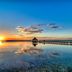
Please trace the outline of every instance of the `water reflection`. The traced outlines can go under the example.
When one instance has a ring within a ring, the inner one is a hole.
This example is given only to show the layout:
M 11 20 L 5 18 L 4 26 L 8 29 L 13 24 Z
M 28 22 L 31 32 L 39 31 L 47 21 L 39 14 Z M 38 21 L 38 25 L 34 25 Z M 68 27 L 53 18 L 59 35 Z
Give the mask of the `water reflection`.
M 14 53 L 18 54 L 23 54 L 36 55 L 40 55 L 41 54 L 43 50 L 40 48 L 35 46 L 39 43 L 36 42 L 32 42 L 33 46 L 29 45 L 30 46 L 26 46 L 23 44 L 24 45 L 21 44 L 19 49 Z
M 32 42 L 32 43 L 34 47 L 38 45 L 38 42 Z
M 31 71 L 35 72 L 39 71 L 37 72 L 42 72 L 43 70 L 47 70 L 49 72 L 56 72 L 57 68 L 60 72 L 64 72 L 62 71 L 63 69 L 66 70 L 68 65 L 69 66 L 70 66 L 71 69 L 72 65 L 72 47 L 70 46 L 57 45 L 51 44 L 53 45 L 49 44 L 44 44 L 46 45 L 42 44 L 39 43 L 38 45 L 38 42 L 14 42 L 10 43 L 12 42 L 8 42 L 6 43 L 2 43 L 4 44 L 0 45 L 0 71 L 5 69 L 6 70 L 11 70 L 8 72 L 12 71 L 13 72 L 15 71 L 12 70 L 16 70 L 15 72 L 16 72 L 16 71 L 19 72 L 19 71 L 24 72 L 22 71 L 28 72 L 26 71 L 33 72 Z
M 55 51 L 50 51 L 48 54 L 48 55 L 50 58 L 54 58 L 54 59 L 59 57 L 61 54 L 59 52 Z

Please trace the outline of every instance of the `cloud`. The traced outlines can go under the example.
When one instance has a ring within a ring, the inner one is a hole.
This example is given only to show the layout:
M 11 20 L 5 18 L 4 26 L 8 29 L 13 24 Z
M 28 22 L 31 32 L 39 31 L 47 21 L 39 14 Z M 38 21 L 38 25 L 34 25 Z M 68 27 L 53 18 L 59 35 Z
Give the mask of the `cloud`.
M 33 24 L 35 25 L 31 25 L 31 28 L 42 28 L 48 24 Z
M 48 29 L 62 29 L 62 27 L 55 24 L 55 23 L 51 23 L 47 25 L 48 27 Z
M 36 26 L 31 26 L 27 28 L 25 27 L 17 26 L 17 28 L 16 28 L 18 32 L 28 34 L 40 33 L 44 30 L 42 29 L 41 29 Z
M 53 30 L 62 29 L 62 27 L 55 24 L 55 23 L 52 23 L 48 24 L 35 24 L 28 27 L 18 26 L 16 27 L 18 28 L 16 28 L 19 33 L 24 35 L 25 34 L 30 34 L 41 33 L 45 31 L 45 30 L 52 29 Z

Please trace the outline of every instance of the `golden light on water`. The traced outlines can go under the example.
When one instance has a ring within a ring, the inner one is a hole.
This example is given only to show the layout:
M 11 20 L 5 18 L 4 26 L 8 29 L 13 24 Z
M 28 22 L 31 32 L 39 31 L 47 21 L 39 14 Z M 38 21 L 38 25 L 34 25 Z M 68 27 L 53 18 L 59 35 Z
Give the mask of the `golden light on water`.
M 3 45 L 2 41 L 0 41 L 0 45 Z

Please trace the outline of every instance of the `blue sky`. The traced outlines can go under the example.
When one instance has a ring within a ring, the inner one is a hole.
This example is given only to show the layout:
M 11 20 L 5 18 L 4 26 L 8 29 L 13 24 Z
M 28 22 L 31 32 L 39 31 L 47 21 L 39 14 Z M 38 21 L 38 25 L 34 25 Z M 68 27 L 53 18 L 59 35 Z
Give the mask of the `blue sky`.
M 61 26 L 65 27 L 61 30 L 60 30 L 52 31 L 54 30 L 49 30 L 41 34 L 39 35 L 42 36 L 40 35 L 45 36 L 63 36 L 70 37 L 72 36 L 71 31 L 72 33 L 72 2 L 61 2 L 63 1 L 59 2 L 58 1 L 56 2 L 57 1 L 49 2 L 50 1 L 46 2 L 23 2 L 25 1 L 21 2 L 8 2 L 4 1 L 6 2 L 0 2 L 0 33 L 4 33 L 6 31 L 14 33 L 16 32 L 15 28 L 20 25 L 23 26 L 29 26 L 33 24 L 44 24 L 51 23 L 55 23 L 60 26 Z

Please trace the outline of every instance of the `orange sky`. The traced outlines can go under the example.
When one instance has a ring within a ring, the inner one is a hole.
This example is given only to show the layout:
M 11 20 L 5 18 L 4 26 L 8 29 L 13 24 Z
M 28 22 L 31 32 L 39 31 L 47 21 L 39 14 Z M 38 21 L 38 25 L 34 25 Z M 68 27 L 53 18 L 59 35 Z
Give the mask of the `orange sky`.
M 7 33 L 0 34 L 0 40 L 32 40 L 33 37 L 36 37 L 40 40 L 44 39 L 42 40 L 46 39 L 44 40 L 54 40 L 63 39 L 61 40 L 65 39 L 68 40 L 66 39 L 72 40 L 72 38 L 69 37 L 68 39 L 66 36 L 62 37 L 57 36 L 57 37 L 52 36 L 54 37 L 50 37 L 48 34 L 48 37 L 43 36 L 45 37 L 39 36 L 33 35 L 35 36 L 28 35 L 22 36 L 14 34 L 12 34 L 5 32 Z
M 12 35 L 0 35 L 0 40 L 32 40 L 33 37 L 30 37 L 28 36 L 29 37 L 25 36 L 13 35 Z M 60 39 L 65 40 L 66 39 L 67 41 L 67 39 L 71 40 L 72 38 L 67 38 L 59 37 L 61 38 L 53 37 L 37 37 L 37 39 L 42 40 L 59 40 L 57 39 L 62 40 Z

